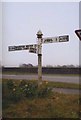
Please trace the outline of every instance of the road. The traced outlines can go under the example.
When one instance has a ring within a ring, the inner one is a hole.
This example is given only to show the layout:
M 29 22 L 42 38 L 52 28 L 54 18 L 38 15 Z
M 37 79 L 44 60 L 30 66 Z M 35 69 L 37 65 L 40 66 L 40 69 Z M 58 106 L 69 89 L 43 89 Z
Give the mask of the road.
M 81 90 L 77 89 L 73 89 L 61 88 L 53 88 L 53 91 L 61 93 L 70 94 L 81 94 Z
M 67 75 L 63 76 L 65 75 L 61 76 L 63 75 L 44 75 L 43 74 L 42 79 L 48 81 L 60 82 L 73 83 L 79 84 L 79 76 L 75 76 Z M 18 79 L 32 80 L 38 79 L 38 76 L 36 75 L 12 75 L 4 74 L 3 73 L 2 78 L 9 79 L 15 79 L 20 80 Z M 0 77 L 1 79 L 1 74 Z

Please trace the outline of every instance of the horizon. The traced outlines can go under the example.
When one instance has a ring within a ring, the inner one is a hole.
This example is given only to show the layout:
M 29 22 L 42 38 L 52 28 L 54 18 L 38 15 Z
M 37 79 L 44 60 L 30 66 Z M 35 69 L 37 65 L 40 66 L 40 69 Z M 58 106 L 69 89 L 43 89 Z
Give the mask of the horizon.
M 44 67 L 50 67 L 48 68 L 53 67 L 70 67 L 68 68 L 75 67 L 81 67 L 81 65 L 76 65 L 70 64 L 72 65 L 51 65 L 41 66 Z M 17 67 L 21 68 L 30 67 L 27 65 L 31 64 L 32 65 L 31 68 L 34 67 L 38 67 L 38 65 L 34 65 L 30 63 L 28 64 L 24 64 L 26 63 L 22 64 L 18 66 L 1 66 L 0 64 L 0 67 L 7 67 L 5 68 L 10 67 L 14 68 Z M 24 65 L 24 66 L 23 67 L 23 65 Z

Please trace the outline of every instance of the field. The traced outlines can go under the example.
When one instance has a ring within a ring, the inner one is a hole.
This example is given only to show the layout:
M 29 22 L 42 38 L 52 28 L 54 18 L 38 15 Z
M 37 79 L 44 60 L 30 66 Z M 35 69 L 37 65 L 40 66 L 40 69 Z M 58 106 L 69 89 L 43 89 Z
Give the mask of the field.
M 40 88 L 37 88 L 36 89 L 37 81 L 28 81 L 18 80 L 20 81 L 12 80 L 3 80 L 3 105 L 2 103 L 3 109 L 3 117 L 6 118 L 79 118 L 80 108 L 79 101 L 80 96 L 76 94 L 76 95 L 71 94 L 67 94 L 67 95 L 62 93 L 52 92 L 52 89 L 47 89 L 54 87 L 52 83 L 51 82 L 47 83 L 48 82 L 44 81 Z M 62 87 L 62 83 L 55 83 L 57 84 L 55 85 L 60 87 L 60 84 Z M 22 93 L 21 87 L 24 91 L 25 90 L 27 91 L 25 92 Z M 28 90 L 29 90 L 31 91 L 28 92 Z M 37 91 L 39 89 L 38 93 Z M 64 84 L 63 85 L 64 87 Z
M 42 73 L 45 74 L 72 74 L 70 75 L 74 74 L 72 75 L 79 74 L 80 74 L 81 69 L 80 71 L 81 68 L 58 68 L 46 67 L 42 67 Z M 3 73 L 7 73 L 11 74 L 9 73 L 13 74 L 11 73 L 18 74 L 23 74 L 21 73 L 25 74 L 29 74 L 32 73 L 33 74 L 37 74 L 38 70 L 38 68 L 36 67 L 31 67 L 25 68 L 21 67 L 23 68 L 16 67 L 12 67 L 8 68 L 9 67 L 3 67 L 2 70 Z

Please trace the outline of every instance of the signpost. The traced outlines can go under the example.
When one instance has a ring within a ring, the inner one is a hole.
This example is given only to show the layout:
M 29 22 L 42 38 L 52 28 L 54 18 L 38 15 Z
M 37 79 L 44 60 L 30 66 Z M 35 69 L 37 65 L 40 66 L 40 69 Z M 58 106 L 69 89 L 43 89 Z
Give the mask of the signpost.
M 41 83 L 42 85 L 42 37 L 43 35 L 41 31 L 40 30 L 37 32 L 38 44 L 38 52 L 37 50 L 38 58 L 38 85 L 39 87 Z
M 78 36 L 81 41 L 81 29 L 78 30 L 75 30 L 76 35 Z
M 37 37 L 38 39 L 37 44 L 27 45 L 12 46 L 10 46 L 8 47 L 8 51 L 12 51 L 25 50 L 29 50 L 30 53 L 34 53 L 38 55 L 38 85 L 39 87 L 41 83 L 42 85 L 42 44 L 52 43 L 61 42 L 68 42 L 69 40 L 69 36 L 67 35 L 62 36 L 52 37 L 42 38 L 43 35 L 41 31 L 39 30 L 37 33 Z M 80 32 L 80 37 L 81 35 L 81 30 Z

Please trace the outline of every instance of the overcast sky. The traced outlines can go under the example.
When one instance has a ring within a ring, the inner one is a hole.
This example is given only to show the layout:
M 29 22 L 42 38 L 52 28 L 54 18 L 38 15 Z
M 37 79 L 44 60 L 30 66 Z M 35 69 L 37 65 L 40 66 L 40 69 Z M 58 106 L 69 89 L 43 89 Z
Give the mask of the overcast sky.
M 2 12 L 3 16 L 2 17 L 3 21 L 2 26 L 3 39 L 2 44 L 2 64 L 5 66 L 18 66 L 21 64 L 26 63 L 26 64 L 30 63 L 34 65 L 37 65 L 38 63 L 38 59 L 37 54 L 29 53 L 27 50 L 23 51 L 19 51 L 9 52 L 8 50 L 8 46 L 21 45 L 33 44 L 37 42 L 37 38 L 36 34 L 40 28 L 43 34 L 43 37 L 53 37 L 63 35 L 69 35 L 69 42 L 63 43 L 54 43 L 44 44 L 42 48 L 42 62 L 43 66 L 50 65 L 54 65 L 52 66 L 59 65 L 71 65 L 69 64 L 78 65 L 79 63 L 79 42 L 78 38 L 75 33 L 75 30 L 79 28 L 79 3 L 77 2 L 48 2 L 42 2 L 38 3 L 34 2 L 29 3 L 27 2 L 14 2 L 10 3 L 10 2 L 5 3 L 5 1 L 2 5 Z

